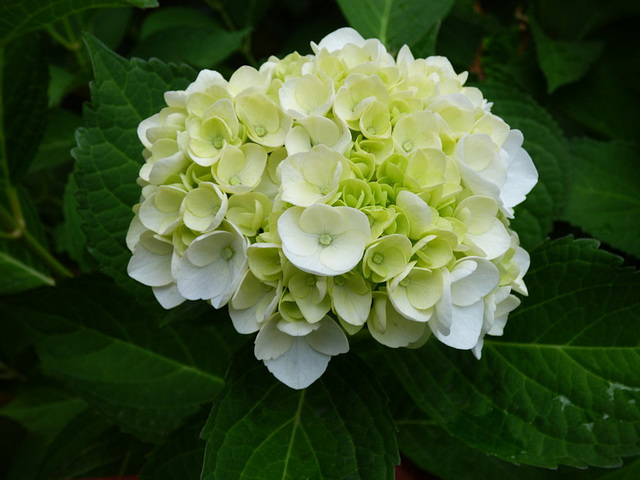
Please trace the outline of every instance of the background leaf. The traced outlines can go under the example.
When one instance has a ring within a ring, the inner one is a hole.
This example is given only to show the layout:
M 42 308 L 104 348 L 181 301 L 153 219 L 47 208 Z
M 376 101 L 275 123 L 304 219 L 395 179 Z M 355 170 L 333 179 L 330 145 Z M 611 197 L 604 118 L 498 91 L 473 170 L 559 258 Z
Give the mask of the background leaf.
M 255 360 L 252 351 L 246 351 L 242 357 L 237 357 L 229 377 L 228 385 L 216 404 L 201 436 L 207 441 L 202 480 L 249 479 L 322 479 L 326 478 L 393 479 L 394 466 L 398 461 L 395 432 L 384 394 L 364 365 L 347 356 L 333 357 L 325 374 L 308 389 L 298 391 L 288 388 L 272 376 L 261 363 Z
M 475 448 L 513 462 L 552 467 L 562 464 L 582 467 L 588 465 L 608 467 L 620 465 L 622 457 L 640 455 L 640 380 L 637 374 L 640 363 L 639 297 L 640 274 L 619 267 L 620 259 L 597 248 L 596 241 L 565 239 L 544 244 L 532 253 L 532 268 L 526 278 L 531 295 L 512 313 L 503 338 L 486 340 L 482 359 L 479 363 L 467 352 L 459 352 L 433 342 L 416 351 L 385 351 L 386 357 L 417 405 L 450 432 Z
M 604 49 L 604 43 L 600 41 L 569 41 L 555 40 L 548 37 L 534 19 L 530 17 L 531 30 L 535 40 L 538 61 L 547 81 L 548 93 L 553 93 L 557 88 L 576 81 L 583 77 L 589 69 L 593 65 Z
M 186 63 L 199 68 L 210 68 L 224 60 L 241 46 L 242 41 L 247 32 L 243 31 L 232 32 L 224 29 L 215 21 L 211 18 L 194 9 L 179 7 L 173 7 L 151 13 L 142 25 L 141 40 L 132 51 L 130 55 L 145 58 L 156 57 L 166 62 Z
M 203 410 L 193 418 L 183 427 L 148 455 L 148 461 L 140 475 L 140 480 L 182 480 L 199 479 L 202 468 L 205 450 L 205 442 L 199 437 L 207 418 L 207 412 Z
M 26 171 L 36 152 L 45 130 L 47 122 L 47 107 L 48 99 L 47 95 L 48 73 L 47 66 L 38 36 L 32 35 L 15 40 L 5 47 L 4 80 L 2 87 L 4 102 L 3 106 L 5 145 L 11 183 L 17 184 Z
M 145 62 L 136 59 L 128 61 L 110 51 L 96 39 L 88 36 L 86 40 L 91 56 L 96 79 L 92 86 L 92 104 L 84 109 L 85 128 L 79 129 L 76 136 L 78 147 L 73 153 L 77 161 L 75 175 L 79 188 L 79 211 L 90 249 L 103 271 L 113 277 L 120 283 L 127 283 L 143 290 L 126 275 L 126 266 L 131 255 L 125 244 L 125 236 L 130 222 L 133 217 L 132 206 L 139 200 L 140 188 L 136 182 L 139 169 L 144 160 L 142 156 L 143 147 L 138 139 L 136 131 L 140 121 L 158 112 L 164 104 L 163 95 L 165 91 L 185 88 L 196 75 L 189 67 L 168 66 L 156 60 Z
M 575 140 L 570 143 L 573 172 L 570 192 L 564 217 L 567 221 L 615 247 L 640 258 L 640 180 L 640 172 L 638 168 L 640 149 L 637 144 L 614 142 L 603 142 L 584 138 Z
M 28 32 L 39 29 L 75 13 L 92 8 L 105 7 L 132 6 L 145 8 L 158 6 L 157 0 L 84 0 L 80 2 L 73 0 L 58 0 L 54 2 L 44 2 L 40 0 L 4 0 L 0 5 L 0 46 L 4 44 L 13 38 Z
M 389 46 L 396 51 L 405 43 L 413 48 L 428 33 L 435 23 L 443 19 L 454 4 L 454 0 L 434 0 L 427 2 L 419 0 L 338 0 L 339 6 L 352 27 L 356 29 L 365 38 L 377 38 L 384 44 Z
M 26 297 L 14 303 L 5 304 L 5 314 L 21 318 L 30 318 L 29 328 L 33 330 L 37 351 L 45 371 L 50 375 L 64 381 L 89 404 L 127 431 L 145 440 L 155 441 L 181 425 L 183 419 L 196 412 L 201 404 L 210 400 L 222 387 L 229 356 L 242 339 L 233 329 L 228 318 L 217 316 L 210 310 L 203 317 L 187 322 L 177 322 L 159 329 L 156 325 L 163 311 L 159 306 L 152 308 L 138 302 L 123 291 L 104 281 L 91 281 L 86 278 L 78 282 L 71 282 L 41 294 L 37 305 Z

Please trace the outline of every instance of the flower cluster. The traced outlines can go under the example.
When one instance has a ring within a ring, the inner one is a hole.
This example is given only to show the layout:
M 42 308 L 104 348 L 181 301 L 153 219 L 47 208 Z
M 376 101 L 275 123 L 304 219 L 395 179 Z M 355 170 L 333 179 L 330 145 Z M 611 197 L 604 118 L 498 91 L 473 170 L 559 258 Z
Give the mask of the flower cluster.
M 390 347 L 420 347 L 431 334 L 453 348 L 472 350 L 479 358 L 485 334 L 500 335 L 509 314 L 520 302 L 511 292 L 526 294 L 523 278 L 530 261 L 509 225 L 514 209 L 537 182 L 537 171 L 522 146 L 523 136 L 489 111 L 491 106 L 477 88 L 464 86 L 467 74 L 456 74 L 445 57 L 415 59 L 406 45 L 394 59 L 377 39 L 366 40 L 353 30 L 344 27 L 312 45 L 314 55 L 291 54 L 282 59 L 272 57 L 257 70 L 245 65 L 227 80 L 215 71 L 204 70 L 186 90 L 165 92 L 166 107 L 140 124 L 138 130 L 146 161 L 138 174 L 143 193 L 126 239 L 133 254 L 128 267 L 129 276 L 150 287 L 163 307 L 171 308 L 187 300 L 204 299 L 217 309 L 228 304 L 230 317 L 238 333 L 256 333 L 255 354 L 277 378 L 293 388 L 304 388 L 321 376 L 332 356 L 348 351 L 348 338 L 366 326 L 373 339 Z

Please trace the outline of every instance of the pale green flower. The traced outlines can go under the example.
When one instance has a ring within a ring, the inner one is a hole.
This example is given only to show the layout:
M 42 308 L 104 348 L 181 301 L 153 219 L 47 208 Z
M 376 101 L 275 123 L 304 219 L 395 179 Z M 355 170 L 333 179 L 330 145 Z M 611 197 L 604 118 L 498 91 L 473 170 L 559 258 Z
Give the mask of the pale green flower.
M 283 267 L 284 259 L 282 250 L 279 244 L 265 243 L 256 243 L 249 246 L 247 250 L 248 265 L 250 269 L 257 278 L 266 283 L 276 283 L 283 279 Z
M 250 193 L 238 194 L 231 196 L 226 214 L 227 220 L 236 226 L 241 233 L 247 237 L 252 237 L 258 234 L 259 231 L 265 227 L 271 208 L 271 203 L 265 195 L 255 192 L 248 192 Z
M 317 76 L 308 74 L 300 77 L 294 77 L 287 79 L 279 90 L 279 96 L 280 104 L 285 111 L 295 119 L 305 118 L 309 116 L 323 116 L 331 109 L 333 97 L 333 87 L 332 82 L 327 83 Z
M 278 305 L 282 291 L 282 283 L 280 282 L 275 286 L 263 282 L 256 278 L 252 271 L 248 270 L 245 274 L 229 303 L 229 315 L 233 323 L 236 330 L 240 333 L 253 333 L 259 330 L 266 319 L 272 315 Z
M 443 283 L 441 272 L 437 270 L 433 271 L 415 266 L 415 262 L 411 262 L 398 276 L 387 282 L 387 293 L 395 309 L 403 316 L 411 320 L 425 322 L 431 318 L 436 303 L 442 295 Z
M 156 191 L 143 202 L 138 213 L 141 223 L 150 230 L 160 235 L 170 234 L 179 224 L 182 220 L 181 207 L 186 195 L 185 191 L 178 187 L 170 185 L 163 185 L 158 187 Z
M 337 118 L 328 118 L 315 115 L 297 119 L 293 127 L 288 133 L 285 140 L 285 145 L 287 152 L 291 155 L 296 153 L 309 151 L 316 145 L 324 145 L 339 153 L 343 153 L 347 151 L 351 144 L 351 134 L 346 124 Z
M 366 321 L 371 307 L 372 297 L 372 291 L 370 283 L 365 280 L 359 273 L 349 272 L 345 274 L 333 277 L 329 288 L 331 299 L 333 309 L 340 320 L 354 326 L 362 326 Z
M 386 346 L 393 348 L 403 347 L 416 348 L 424 344 L 430 335 L 426 322 L 411 320 L 403 316 L 396 311 L 389 299 L 386 292 L 380 291 L 373 292 L 373 303 L 367 323 L 369 331 L 374 339 Z
M 317 145 L 307 152 L 301 152 L 288 156 L 280 165 L 280 172 L 282 192 L 281 197 L 283 201 L 305 207 L 317 203 L 329 203 L 337 193 L 340 179 L 345 175 L 348 164 L 343 156 L 323 145 Z
M 249 95 L 244 95 L 236 99 L 236 112 L 239 118 L 246 127 L 248 137 L 256 143 L 268 147 L 278 147 L 283 145 L 287 134 L 293 123 L 293 119 L 283 111 L 281 107 L 264 95 L 260 94 L 253 94 Z
M 224 150 L 217 164 L 213 167 L 212 171 L 218 184 L 223 191 L 232 194 L 246 193 L 255 189 L 261 181 L 267 160 L 267 154 L 264 148 L 255 144 L 245 144 L 239 147 L 229 147 Z
M 207 232 L 215 229 L 220 225 L 226 214 L 229 202 L 227 197 L 216 184 L 209 182 L 201 182 L 198 187 L 188 192 L 185 197 L 182 206 L 182 215 L 184 224 L 191 230 L 199 232 Z
M 371 244 L 367 249 L 364 255 L 363 262 L 363 274 L 377 283 L 385 282 L 390 279 L 398 275 L 407 267 L 411 254 L 412 245 L 409 239 L 402 235 L 394 234 L 382 237 Z

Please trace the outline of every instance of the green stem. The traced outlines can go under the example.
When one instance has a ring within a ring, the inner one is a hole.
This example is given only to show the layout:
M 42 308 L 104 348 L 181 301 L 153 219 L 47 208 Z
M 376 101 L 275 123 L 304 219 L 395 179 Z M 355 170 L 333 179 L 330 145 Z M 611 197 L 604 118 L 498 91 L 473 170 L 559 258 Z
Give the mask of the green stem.
M 23 243 L 25 247 L 47 266 L 53 272 L 62 277 L 72 278 L 73 274 L 54 258 L 38 241 L 33 235 L 3 208 L 0 206 L 0 222 L 7 231 L 5 234 Z
M 206 0 L 207 4 L 220 15 L 226 27 L 231 31 L 238 31 L 238 29 L 229 15 L 224 6 L 223 3 L 218 0 Z M 258 68 L 258 63 L 251 51 L 251 35 L 248 34 L 245 38 L 240 51 L 245 58 L 253 67 Z

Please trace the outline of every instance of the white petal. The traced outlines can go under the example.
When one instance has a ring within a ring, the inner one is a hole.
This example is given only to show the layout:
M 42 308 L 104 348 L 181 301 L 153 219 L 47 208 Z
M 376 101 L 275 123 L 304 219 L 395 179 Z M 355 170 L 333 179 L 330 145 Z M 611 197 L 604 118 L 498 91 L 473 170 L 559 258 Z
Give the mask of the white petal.
M 283 383 L 291 388 L 299 390 L 307 387 L 320 378 L 325 371 L 331 358 L 331 356 L 320 353 L 307 344 L 304 337 L 298 337 L 293 339 L 291 346 L 285 354 L 274 359 L 268 360 L 264 360 L 264 364 L 275 377 Z
M 153 287 L 153 292 L 156 298 L 162 307 L 166 309 L 170 309 L 175 307 L 181 304 L 187 300 L 178 292 L 177 287 L 175 283 L 170 284 L 165 286 L 159 287 Z
M 442 335 L 438 330 L 434 331 L 435 336 L 443 343 L 454 348 L 465 350 L 472 349 L 477 343 L 481 333 L 483 322 L 484 302 L 480 300 L 472 305 L 463 307 L 453 306 L 453 317 L 449 335 Z
M 466 238 L 470 243 L 478 247 L 486 254 L 486 258 L 490 260 L 497 258 L 507 252 L 511 245 L 511 238 L 504 225 L 501 221 L 496 218 L 494 218 L 491 227 L 485 232 L 479 235 L 467 233 Z
M 318 45 L 311 43 L 312 47 L 316 53 L 322 49 L 327 49 L 330 53 L 343 48 L 347 44 L 353 44 L 362 47 L 365 43 L 365 39 L 354 29 L 347 27 L 343 27 L 329 34 L 322 39 Z
M 292 337 L 280 331 L 276 325 L 281 317 L 277 314 L 265 323 L 256 337 L 255 341 L 254 354 L 258 360 L 270 360 L 281 356 L 286 353 L 292 344 Z
M 474 304 L 492 291 L 498 285 L 499 279 L 499 274 L 497 268 L 490 262 L 481 258 L 462 258 L 453 269 L 466 268 L 466 264 L 475 263 L 476 267 L 471 274 L 459 279 L 452 281 L 451 288 L 451 296 L 453 304 L 462 307 Z
M 320 328 L 310 333 L 306 338 L 307 342 L 311 346 L 317 351 L 324 354 L 333 356 L 345 353 L 349 350 L 349 346 L 347 338 L 341 328 L 329 317 L 325 317 L 320 323 Z
M 173 282 L 173 278 L 171 272 L 171 264 L 173 252 L 171 248 L 167 253 L 162 252 L 162 254 L 155 253 L 146 248 L 144 243 L 140 242 L 136 247 L 133 255 L 128 263 L 127 272 L 132 278 L 145 285 L 153 287 L 159 287 L 167 285 Z M 157 240 L 154 242 L 163 243 Z M 155 240 L 148 240 L 152 242 Z

